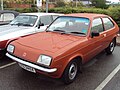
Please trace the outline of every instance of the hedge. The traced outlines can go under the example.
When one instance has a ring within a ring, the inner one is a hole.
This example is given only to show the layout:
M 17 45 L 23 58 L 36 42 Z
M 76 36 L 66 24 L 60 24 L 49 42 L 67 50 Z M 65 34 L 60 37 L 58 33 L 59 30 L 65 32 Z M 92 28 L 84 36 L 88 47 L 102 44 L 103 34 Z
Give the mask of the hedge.
M 116 21 L 120 28 L 120 6 L 116 6 L 118 7 L 111 7 L 107 10 L 111 13 L 109 15 Z
M 49 12 L 54 13 L 52 12 L 57 13 L 62 13 L 66 14 L 73 13 L 92 13 L 105 14 L 110 16 L 116 21 L 120 28 L 120 6 L 113 6 L 115 7 L 112 6 L 107 9 L 93 8 L 89 7 L 91 8 L 79 7 L 75 8 L 69 7 L 62 7 L 49 9 Z M 33 8 L 30 8 L 26 9 L 28 8 L 22 9 L 17 8 L 15 9 L 11 9 L 9 10 L 14 10 L 22 13 L 25 12 L 23 13 L 28 12 L 37 12 L 37 10 L 34 6 Z M 41 12 L 45 12 L 45 10 L 40 10 Z
M 22 13 L 28 13 L 33 12 L 37 12 L 37 9 L 35 8 L 5 8 L 5 10 L 12 10 Z
M 120 6 L 116 6 L 118 7 L 111 7 L 107 9 L 93 8 L 80 8 L 82 7 L 78 8 L 80 7 L 76 8 L 66 7 L 59 8 L 55 8 L 49 9 L 49 12 L 62 13 L 66 14 L 73 13 L 92 13 L 105 14 L 110 16 L 116 21 L 120 28 Z

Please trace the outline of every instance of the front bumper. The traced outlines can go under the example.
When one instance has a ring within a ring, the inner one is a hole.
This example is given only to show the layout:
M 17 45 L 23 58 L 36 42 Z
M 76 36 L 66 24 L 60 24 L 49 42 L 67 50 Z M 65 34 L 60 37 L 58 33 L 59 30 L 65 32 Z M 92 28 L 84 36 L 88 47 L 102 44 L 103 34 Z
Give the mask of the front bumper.
M 6 53 L 6 57 L 7 56 L 15 61 L 24 65 L 26 65 L 37 70 L 38 70 L 48 73 L 52 73 L 57 71 L 57 68 L 50 69 L 42 67 L 38 65 L 36 65 L 32 63 L 25 61 L 21 59 L 17 58 L 14 56 L 8 53 Z

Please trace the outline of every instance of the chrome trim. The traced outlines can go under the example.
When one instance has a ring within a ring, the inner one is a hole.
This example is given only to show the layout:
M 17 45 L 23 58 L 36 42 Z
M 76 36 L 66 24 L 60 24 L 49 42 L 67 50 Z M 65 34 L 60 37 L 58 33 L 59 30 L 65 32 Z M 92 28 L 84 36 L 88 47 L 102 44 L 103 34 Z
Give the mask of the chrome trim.
M 16 57 L 11 55 L 8 53 L 6 53 L 6 57 L 7 56 L 17 62 L 31 67 L 38 70 L 49 73 L 53 73 L 53 72 L 57 71 L 57 68 L 50 69 L 39 66 L 26 61 L 21 60 L 23 59 L 16 58 Z

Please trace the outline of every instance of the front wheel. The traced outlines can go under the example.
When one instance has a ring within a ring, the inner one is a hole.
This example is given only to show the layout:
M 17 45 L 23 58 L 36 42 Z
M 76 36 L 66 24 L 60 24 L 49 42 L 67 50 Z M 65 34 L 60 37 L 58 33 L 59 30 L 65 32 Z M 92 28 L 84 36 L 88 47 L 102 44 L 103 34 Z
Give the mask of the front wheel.
M 108 55 L 109 55 L 110 53 L 111 55 L 114 50 L 116 41 L 114 39 L 105 50 Z
M 78 70 L 78 65 L 76 61 L 73 61 L 69 63 L 66 68 L 63 74 L 63 81 L 65 84 L 69 84 L 73 82 L 75 80 Z
M 0 59 L 4 59 L 3 58 L 5 55 L 6 51 L 5 50 L 1 50 L 0 53 Z

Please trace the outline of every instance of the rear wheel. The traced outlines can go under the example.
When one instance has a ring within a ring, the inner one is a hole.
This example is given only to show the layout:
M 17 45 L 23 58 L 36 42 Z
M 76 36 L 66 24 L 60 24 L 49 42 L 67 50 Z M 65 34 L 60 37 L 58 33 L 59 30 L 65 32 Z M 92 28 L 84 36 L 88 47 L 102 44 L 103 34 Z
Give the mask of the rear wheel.
M 111 55 L 114 50 L 116 42 L 116 40 L 114 39 L 105 50 L 108 55 L 109 55 L 110 53 Z
M 74 60 L 75 61 L 71 61 L 67 66 L 63 74 L 63 78 L 62 76 L 63 80 L 63 81 L 65 84 L 69 84 L 72 83 L 75 79 L 77 75 L 78 69 L 78 65 L 76 61 Z

